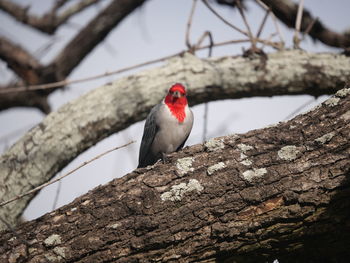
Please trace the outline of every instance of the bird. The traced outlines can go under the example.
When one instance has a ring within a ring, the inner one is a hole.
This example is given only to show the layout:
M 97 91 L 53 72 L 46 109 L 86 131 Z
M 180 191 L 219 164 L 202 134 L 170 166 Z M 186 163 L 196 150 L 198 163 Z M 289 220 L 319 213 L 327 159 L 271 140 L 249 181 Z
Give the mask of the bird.
M 189 136 L 192 129 L 194 119 L 192 110 L 190 109 L 188 105 L 186 89 L 184 85 L 180 83 L 175 83 L 170 88 L 162 102 L 154 106 L 147 117 L 145 124 L 139 152 L 139 157 L 138 168 L 145 167 L 153 164 L 161 159 L 165 160 L 165 155 L 169 153 L 181 150 Z

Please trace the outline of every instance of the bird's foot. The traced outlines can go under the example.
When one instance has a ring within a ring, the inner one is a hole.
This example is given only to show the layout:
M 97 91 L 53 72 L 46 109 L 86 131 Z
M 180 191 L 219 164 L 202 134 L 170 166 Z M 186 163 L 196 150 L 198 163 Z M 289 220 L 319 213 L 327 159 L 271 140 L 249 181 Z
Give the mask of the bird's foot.
M 167 155 L 164 153 L 162 153 L 162 158 L 163 164 L 165 164 L 167 160 Z
M 157 165 L 164 162 L 163 161 L 162 159 L 158 159 L 153 165 Z

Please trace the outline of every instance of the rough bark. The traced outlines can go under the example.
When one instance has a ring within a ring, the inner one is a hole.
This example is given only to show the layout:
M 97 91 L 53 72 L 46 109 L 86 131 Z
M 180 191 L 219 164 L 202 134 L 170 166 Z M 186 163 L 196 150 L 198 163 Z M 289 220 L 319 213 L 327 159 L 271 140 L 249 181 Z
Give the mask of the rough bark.
M 350 59 L 342 55 L 328 54 L 311 54 L 299 51 L 286 51 L 269 55 L 267 60 L 258 58 L 230 57 L 215 58 L 209 60 L 197 58 L 189 54 L 172 59 L 166 65 L 123 78 L 115 82 L 99 88 L 66 105 L 46 117 L 42 123 L 35 127 L 0 157 L 0 200 L 6 200 L 31 189 L 47 181 L 77 156 L 88 148 L 110 135 L 126 128 L 130 125 L 144 118 L 152 106 L 159 102 L 170 85 L 175 82 L 182 82 L 189 88 L 189 100 L 193 105 L 218 99 L 239 98 L 257 96 L 263 96 L 303 94 L 319 95 L 333 93 L 350 79 Z M 16 204 L 11 204 L 0 210 L 0 216 L 7 219 L 10 224 L 14 225 L 28 203 L 33 196 L 19 200 Z
M 349 223 L 350 209 L 349 193 L 350 159 L 350 89 L 343 89 L 320 106 L 287 122 L 282 122 L 275 126 L 253 131 L 240 135 L 234 135 L 213 139 L 202 145 L 192 146 L 170 156 L 167 164 L 159 163 L 151 167 L 139 169 L 106 185 L 98 187 L 71 203 L 34 221 L 23 224 L 16 229 L 17 238 L 10 232 L 3 232 L 0 238 L 0 251 L 2 262 L 102 262 L 263 262 L 277 258 L 282 262 L 347 262 L 350 255 L 350 227 Z

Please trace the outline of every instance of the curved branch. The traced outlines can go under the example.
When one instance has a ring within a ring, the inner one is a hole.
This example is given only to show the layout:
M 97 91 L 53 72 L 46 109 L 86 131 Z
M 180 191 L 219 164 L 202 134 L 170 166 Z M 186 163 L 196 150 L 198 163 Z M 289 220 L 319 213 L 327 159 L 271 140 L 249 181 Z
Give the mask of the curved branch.
M 44 33 L 50 34 L 54 34 L 58 28 L 74 15 L 77 14 L 86 8 L 94 4 L 100 0 L 82 0 L 74 5 L 67 8 L 61 15 L 57 14 L 58 9 L 62 7 L 65 3 L 65 1 L 54 6 L 53 9 L 48 12 L 40 17 L 28 13 L 28 7 L 24 7 L 22 6 L 7 0 L 0 0 L 0 9 L 7 13 L 13 17 L 18 21 L 22 23 L 38 30 Z
M 65 79 L 78 64 L 106 37 L 108 33 L 136 8 L 147 0 L 121 0 L 119 1 L 113 1 L 88 24 L 77 35 L 48 66 L 39 68 L 36 61 L 26 52 L 18 46 L 12 44 L 4 38 L 0 38 L 0 58 L 4 59 L 15 72 L 29 84 L 39 84 L 56 82 Z M 45 98 L 56 89 L 53 89 L 38 92 L 26 91 L 21 94 L 16 95 L 10 94 L 4 94 L 0 95 L 0 111 L 12 107 L 19 106 L 36 107 L 46 113 L 50 112 L 50 108 Z M 82 9 L 96 1 L 94 0 L 83 0 L 72 6 L 61 15 L 62 19 L 68 19 L 74 12 L 78 12 Z M 27 15 L 27 9 L 20 11 L 19 7 L 15 4 L 4 0 L 0 0 L 0 8 L 6 6 L 8 10 L 17 10 L 20 16 L 30 19 Z M 52 30 L 52 19 L 59 23 L 63 23 L 59 17 L 51 17 L 55 15 L 51 13 L 44 18 L 51 20 L 44 23 L 46 28 Z M 11 84 L 8 88 L 12 88 Z
M 143 4 L 146 0 L 119 0 L 117 1 L 113 1 L 89 23 L 73 38 L 57 56 L 50 67 L 52 67 L 58 77 L 57 79 L 64 79 L 95 47 L 99 43 L 103 40 L 114 27 L 137 8 Z
M 310 25 L 313 25 L 308 33 L 313 39 L 316 39 L 329 46 L 341 48 L 345 48 L 350 47 L 350 34 L 341 34 L 333 31 L 328 28 L 320 21 L 312 16 L 309 11 L 304 9 L 302 16 L 302 20 L 300 28 L 301 32 L 307 32 Z M 298 4 L 293 2 L 289 0 L 260 0 L 270 7 L 272 11 L 279 19 L 281 21 L 289 27 L 294 28 L 297 15 L 298 8 Z
M 349 257 L 350 229 L 348 222 L 350 214 L 349 184 L 350 162 L 350 89 L 343 89 L 332 98 L 313 110 L 273 127 L 256 130 L 240 135 L 233 135 L 210 140 L 204 145 L 194 145 L 170 156 L 168 163 L 137 170 L 106 185 L 98 187 L 67 205 L 38 219 L 18 226 L 15 238 L 10 230 L 0 235 L 0 260 L 7 261 L 19 259 L 28 263 L 52 261 L 57 262 L 258 262 L 271 261 L 276 258 L 284 262 L 347 262 Z
M 226 57 L 203 60 L 186 53 L 183 57 L 177 57 L 173 59 L 166 65 L 123 78 L 111 84 L 101 87 L 62 107 L 59 111 L 51 113 L 41 124 L 34 128 L 0 157 L 0 200 L 7 200 L 32 188 L 47 181 L 78 155 L 107 136 L 124 129 L 145 117 L 150 108 L 161 100 L 167 88 L 174 82 L 183 82 L 189 89 L 189 99 L 192 105 L 214 100 L 222 99 L 261 96 L 304 94 L 317 95 L 334 93 L 338 87 L 343 86 L 350 78 L 350 59 L 344 55 L 326 54 L 311 54 L 299 51 L 285 51 L 268 55 L 267 59 L 238 57 Z M 14 224 L 29 201 L 32 197 L 21 199 L 16 205 L 10 205 L 0 210 L 0 216 L 8 219 L 9 223 Z
M 308 34 L 314 39 L 318 40 L 325 44 L 329 46 L 341 48 L 346 48 L 350 47 L 350 35 L 346 33 L 341 34 L 333 31 L 328 28 L 320 21 L 316 18 L 314 18 L 308 10 L 304 9 L 302 16 L 301 28 L 301 32 Z M 260 0 L 264 3 L 271 8 L 271 10 L 278 19 L 290 28 L 294 28 L 297 15 L 298 4 L 290 0 Z M 236 1 L 226 0 L 214 0 L 219 4 L 225 5 L 231 7 L 236 8 Z M 246 1 L 240 0 L 244 3 Z

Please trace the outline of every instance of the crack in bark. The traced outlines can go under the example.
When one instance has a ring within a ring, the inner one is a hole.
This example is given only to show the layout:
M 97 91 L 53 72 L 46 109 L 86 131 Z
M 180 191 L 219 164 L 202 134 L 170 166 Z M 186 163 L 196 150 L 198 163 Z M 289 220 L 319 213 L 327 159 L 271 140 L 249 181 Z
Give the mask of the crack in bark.
M 349 170 L 349 161 L 345 157 L 349 150 L 348 118 L 337 118 L 349 110 L 349 95 L 338 100 L 336 105 L 332 107 L 326 102 L 316 109 L 277 126 L 249 132 L 245 134 L 219 138 L 225 147 L 210 150 L 202 145 L 192 146 L 169 156 L 169 163 L 155 165 L 151 170 L 141 169 L 102 187 L 99 187 L 54 213 L 48 214 L 35 222 L 29 222 L 19 227 L 18 232 L 25 240 L 38 226 L 42 231 L 38 237 L 38 242 L 48 236 L 48 232 L 75 233 L 76 239 L 72 238 L 70 244 L 74 244 L 74 253 L 86 253 L 86 248 L 97 246 L 107 240 L 115 240 L 114 232 L 105 231 L 104 227 L 114 222 L 122 223 L 117 231 L 122 241 L 116 241 L 116 247 L 111 247 L 111 253 L 115 253 L 122 244 L 135 250 L 127 259 L 134 260 L 149 256 L 170 253 L 167 249 L 171 246 L 186 262 L 203 257 L 190 242 L 204 242 L 221 252 L 212 258 L 220 257 L 226 253 L 244 257 L 250 251 L 264 251 L 267 258 L 272 255 L 265 251 L 274 244 L 260 242 L 254 235 L 259 226 L 273 221 L 300 220 L 306 215 L 315 216 L 309 220 L 316 227 L 318 223 L 314 210 L 327 204 L 327 209 L 338 209 L 340 204 L 347 208 L 349 204 L 334 196 L 334 194 L 344 193 L 339 185 L 343 184 L 347 185 L 345 177 Z M 242 178 L 243 167 L 232 158 L 232 153 L 239 154 L 238 147 L 232 148 L 232 144 L 254 145 L 254 149 L 246 153 L 258 155 L 247 157 L 252 159 L 257 158 L 264 166 L 255 167 L 267 167 L 272 161 L 275 169 L 260 179 L 249 183 Z M 250 217 L 246 221 L 238 220 L 234 211 L 277 197 L 279 194 L 289 202 L 300 202 L 303 206 L 289 205 Z M 186 182 L 191 178 L 199 180 L 204 189 L 201 193 L 189 192 L 178 202 L 161 202 L 159 195 L 173 185 Z M 299 149 L 303 155 L 289 162 L 277 159 L 277 151 L 284 146 L 286 141 L 290 145 L 297 145 L 300 140 L 300 130 L 306 130 L 305 142 Z M 172 172 L 177 159 L 195 155 L 194 171 L 180 178 Z M 202 237 L 197 232 L 191 233 L 191 228 L 200 229 L 201 220 L 196 219 L 192 211 L 205 211 L 208 215 L 206 223 L 212 224 L 212 235 L 209 239 L 197 240 Z M 336 135 L 326 144 L 315 144 L 313 150 L 307 150 L 306 145 L 328 132 L 336 130 L 344 136 Z M 302 166 L 304 161 L 309 161 L 316 158 L 320 160 L 310 164 L 323 173 L 320 182 L 314 183 L 307 172 L 310 167 Z M 218 162 L 224 162 L 229 166 L 208 177 L 205 171 L 207 167 Z M 16 245 L 16 241 L 9 241 L 10 237 L 9 233 L 5 232 L 0 238 L 0 243 L 9 242 L 9 246 L 0 247 L 0 254 L 9 255 L 6 249 Z M 327 225 L 328 228 L 343 235 L 340 240 L 348 241 L 346 232 L 337 225 Z M 344 158 L 336 162 L 330 157 L 340 146 L 343 150 L 343 155 L 335 158 Z M 332 222 L 331 214 L 338 218 L 341 214 L 336 210 L 334 215 L 327 210 L 322 216 Z M 178 239 L 183 242 L 173 243 L 168 231 L 178 233 Z M 273 251 L 277 256 L 286 252 L 277 244 Z M 164 189 L 145 187 L 143 181 L 147 179 L 146 184 L 164 186 Z M 233 238 L 241 233 L 245 242 L 241 243 Z M 89 238 L 103 236 L 105 241 L 93 240 L 89 243 Z M 149 253 L 141 247 L 157 247 Z M 77 208 L 75 216 L 68 213 L 72 208 Z M 329 249 L 343 253 L 342 247 Z M 325 237 L 329 235 L 321 229 L 320 235 Z M 288 245 L 292 246 L 296 239 L 291 238 Z M 263 144 L 270 139 L 276 147 L 271 147 L 271 143 Z M 87 255 L 86 260 L 94 261 L 94 257 Z M 260 150 L 266 152 L 266 156 L 259 155 Z M 311 184 L 307 187 L 301 187 L 304 182 Z M 79 231 L 75 224 L 78 219 L 80 226 Z M 277 228 L 287 237 L 289 233 Z M 280 181 L 276 180 L 276 175 L 281 174 Z M 295 129 L 289 130 L 290 125 L 296 125 Z M 52 221 L 58 214 L 63 217 Z M 329 175 L 330 169 L 334 171 L 330 179 Z M 271 149 L 270 155 L 266 151 L 267 147 Z M 180 220 L 187 223 L 183 225 L 176 220 Z M 324 115 L 330 116 L 325 118 L 316 118 Z M 39 250 L 44 253 L 52 249 Z M 86 231 L 84 238 L 79 234 Z M 324 193 L 321 185 L 328 190 Z M 154 232 L 154 222 L 158 227 Z M 71 257 L 67 251 L 67 261 Z M 167 245 L 159 248 L 160 243 Z M 221 223 L 221 216 L 226 223 Z M 235 249 L 238 244 L 242 249 Z M 151 217 L 153 222 L 146 221 Z M 344 187 L 345 192 L 350 188 Z M 325 197 L 318 198 L 321 194 Z M 308 206 L 309 201 L 313 206 Z

